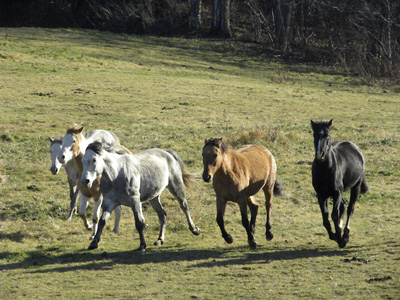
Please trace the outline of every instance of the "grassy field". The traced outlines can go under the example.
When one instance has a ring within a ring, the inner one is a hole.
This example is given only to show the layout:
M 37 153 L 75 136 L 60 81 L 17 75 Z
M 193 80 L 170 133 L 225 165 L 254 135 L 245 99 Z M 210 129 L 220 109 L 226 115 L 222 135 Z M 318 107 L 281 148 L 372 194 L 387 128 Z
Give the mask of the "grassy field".
M 93 31 L 0 28 L 0 168 L 3 182 L 0 186 L 0 299 L 322 299 L 400 299 L 400 96 L 398 89 L 364 86 L 357 79 L 327 72 L 320 68 L 294 64 L 285 64 L 256 52 L 249 46 L 227 42 L 132 36 Z M 193 219 L 202 232 L 198 237 L 191 235 L 178 204 L 166 190 L 161 199 L 168 215 L 165 245 L 158 247 L 151 245 L 158 238 L 158 218 L 152 209 L 145 205 L 147 251 L 143 254 L 133 251 L 140 245 L 132 214 L 124 207 L 119 234 L 112 233 L 112 218 L 107 226 L 97 250 L 87 251 L 90 233 L 86 231 L 79 216 L 66 221 L 69 203 L 65 171 L 53 177 L 50 172 L 49 137 L 61 136 L 72 122 L 84 125 L 86 131 L 101 128 L 116 133 L 124 145 L 134 152 L 153 147 L 176 150 L 198 182 L 187 191 Z M 234 149 L 244 143 L 259 143 L 268 147 L 277 159 L 279 180 L 283 183 L 284 196 L 275 198 L 272 216 L 272 230 L 275 236 L 271 243 L 265 240 L 265 209 L 261 195 L 256 198 L 260 205 L 256 232 L 257 250 L 249 250 L 245 232 L 241 225 L 239 209 L 235 204 L 228 205 L 225 218 L 227 230 L 234 238 L 233 244 L 225 244 L 216 222 L 215 196 L 211 186 L 201 181 L 202 164 L 201 155 L 204 138 L 224 137 Z M 359 145 L 366 159 L 366 178 L 371 190 L 356 203 L 349 244 L 343 250 L 327 237 L 311 182 L 310 165 L 313 159 L 313 146 L 310 120 L 331 120 L 335 121 L 332 132 L 333 140 L 350 140 Z

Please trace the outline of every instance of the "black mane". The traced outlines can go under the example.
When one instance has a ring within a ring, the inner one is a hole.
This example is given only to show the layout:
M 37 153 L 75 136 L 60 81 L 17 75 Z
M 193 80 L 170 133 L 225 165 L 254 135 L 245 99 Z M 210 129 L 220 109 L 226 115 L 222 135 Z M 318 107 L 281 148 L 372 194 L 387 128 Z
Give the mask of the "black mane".
M 103 149 L 102 144 L 99 142 L 92 142 L 94 143 L 89 144 L 86 150 L 91 150 L 95 152 L 96 154 L 101 155 L 101 153 Z
M 210 139 L 206 141 L 204 146 L 203 148 L 207 146 L 211 146 L 220 147 L 223 152 L 226 152 L 224 151 L 228 150 L 228 145 L 221 139 L 223 138 L 210 138 Z

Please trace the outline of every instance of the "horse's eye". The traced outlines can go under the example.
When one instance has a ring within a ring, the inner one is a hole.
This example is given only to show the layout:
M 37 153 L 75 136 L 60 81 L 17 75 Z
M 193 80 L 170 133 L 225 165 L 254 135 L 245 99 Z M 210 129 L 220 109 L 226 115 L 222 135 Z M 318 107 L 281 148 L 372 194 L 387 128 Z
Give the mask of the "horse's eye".
M 96 163 L 96 159 L 93 159 L 93 163 Z
M 214 161 L 212 165 L 215 166 L 216 166 L 216 162 Z

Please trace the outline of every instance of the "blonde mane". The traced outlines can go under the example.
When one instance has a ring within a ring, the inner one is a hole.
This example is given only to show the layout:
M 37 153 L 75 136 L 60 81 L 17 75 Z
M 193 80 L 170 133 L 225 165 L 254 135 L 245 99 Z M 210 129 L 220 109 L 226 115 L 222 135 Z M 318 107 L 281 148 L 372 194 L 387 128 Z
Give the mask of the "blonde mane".
M 66 133 L 69 134 L 77 133 L 83 126 L 81 125 L 79 125 L 75 123 L 71 125 L 67 128 L 67 129 Z

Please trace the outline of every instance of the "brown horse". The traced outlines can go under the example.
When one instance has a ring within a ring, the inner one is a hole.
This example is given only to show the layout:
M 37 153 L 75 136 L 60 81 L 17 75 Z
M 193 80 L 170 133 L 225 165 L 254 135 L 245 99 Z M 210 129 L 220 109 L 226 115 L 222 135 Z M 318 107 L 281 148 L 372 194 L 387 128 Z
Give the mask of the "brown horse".
M 277 173 L 277 166 L 273 155 L 264 147 L 260 145 L 246 145 L 236 151 L 228 148 L 227 144 L 221 139 L 211 138 L 213 139 L 206 139 L 203 149 L 203 163 L 204 167 L 203 180 L 207 182 L 213 181 L 213 187 L 216 193 L 217 203 L 217 222 L 220 228 L 223 237 L 227 243 L 232 243 L 233 239 L 225 230 L 223 218 L 227 201 L 232 201 L 238 203 L 241 212 L 242 224 L 246 230 L 248 237 L 249 246 L 254 249 L 257 247 L 254 236 L 255 226 L 258 208 L 253 196 L 262 189 L 265 195 L 267 215 L 266 228 L 266 239 L 270 241 L 273 237 L 271 230 L 270 214 L 272 205 L 273 195 L 280 195 L 280 186 L 276 179 Z M 251 221 L 248 220 L 247 207 L 249 207 L 251 214 Z

